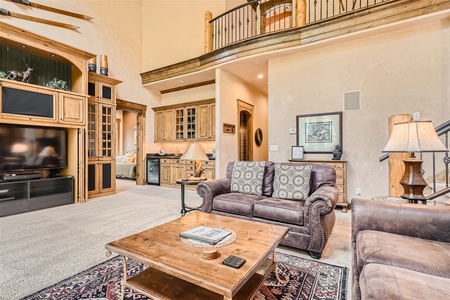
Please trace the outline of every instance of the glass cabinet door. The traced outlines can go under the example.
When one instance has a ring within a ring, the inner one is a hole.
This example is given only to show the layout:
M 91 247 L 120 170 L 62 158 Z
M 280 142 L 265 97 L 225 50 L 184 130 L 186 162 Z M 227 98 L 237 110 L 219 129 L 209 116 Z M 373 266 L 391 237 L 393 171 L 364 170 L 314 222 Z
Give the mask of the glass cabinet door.
M 101 145 L 102 149 L 101 150 L 102 158 L 113 158 L 113 107 L 104 105 L 101 105 L 101 131 L 102 129 L 101 136 Z
M 189 139 L 195 139 L 196 137 L 196 107 L 189 107 L 187 108 L 186 109 L 186 138 Z
M 98 156 L 97 153 L 97 111 L 98 105 L 94 103 L 88 103 L 88 128 L 87 132 L 88 136 L 88 148 L 87 146 L 88 153 L 88 157 L 91 158 L 95 158 Z
M 185 115 L 185 109 L 183 108 L 179 109 L 176 109 L 175 112 L 175 139 L 178 140 L 184 140 L 185 138 L 185 125 L 184 121 Z

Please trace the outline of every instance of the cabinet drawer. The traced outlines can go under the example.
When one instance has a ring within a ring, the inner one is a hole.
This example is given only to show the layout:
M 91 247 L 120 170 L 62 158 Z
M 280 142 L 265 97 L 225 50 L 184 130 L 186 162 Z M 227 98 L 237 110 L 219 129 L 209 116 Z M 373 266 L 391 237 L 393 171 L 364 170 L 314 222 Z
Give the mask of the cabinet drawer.
M 170 164 L 172 160 L 170 159 L 160 159 L 160 163 L 163 164 Z
M 327 165 L 331 166 L 336 169 L 343 169 L 344 167 L 344 163 L 337 162 L 335 163 L 325 163 L 325 165 Z
M 344 176 L 344 170 L 342 169 L 335 169 L 336 173 L 336 178 L 340 178 L 339 177 L 343 178 Z
M 337 177 L 336 180 L 336 185 L 343 185 L 344 183 L 344 178 L 342 177 Z
M 202 161 L 202 165 L 205 166 L 210 166 L 214 167 L 215 165 L 215 161 L 213 160 L 209 160 L 207 161 Z

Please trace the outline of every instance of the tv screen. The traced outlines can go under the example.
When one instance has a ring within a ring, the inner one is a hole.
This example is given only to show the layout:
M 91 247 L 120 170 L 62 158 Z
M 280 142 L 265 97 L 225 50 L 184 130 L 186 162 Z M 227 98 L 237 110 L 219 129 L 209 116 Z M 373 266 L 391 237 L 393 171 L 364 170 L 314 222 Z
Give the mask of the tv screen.
M 15 125 L 0 124 L 0 172 L 28 170 L 45 169 L 59 169 L 67 166 L 67 133 L 66 129 Z

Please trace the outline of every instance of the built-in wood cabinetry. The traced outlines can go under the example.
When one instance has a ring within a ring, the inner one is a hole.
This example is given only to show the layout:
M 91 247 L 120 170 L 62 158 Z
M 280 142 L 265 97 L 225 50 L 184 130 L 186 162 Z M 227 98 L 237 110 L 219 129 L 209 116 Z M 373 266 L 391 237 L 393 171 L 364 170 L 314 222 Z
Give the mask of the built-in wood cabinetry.
M 59 90 L 3 79 L 0 82 L 1 87 L 0 92 L 0 98 L 4 100 L 0 104 L 0 118 L 2 123 L 25 124 L 33 123 L 36 125 L 49 125 L 60 126 L 55 123 L 65 124 L 61 127 L 73 125 L 77 127 L 85 125 L 86 119 L 86 96 L 80 94 Z M 18 105 L 19 101 L 24 101 L 24 105 Z M 21 107 L 25 108 L 23 111 Z
M 153 108 L 155 115 L 155 142 L 166 142 L 207 141 L 211 141 L 215 140 L 215 108 L 214 99 L 191 102 L 187 103 Z
M 171 158 L 165 158 L 160 160 L 160 185 L 163 186 L 176 187 L 180 186 L 175 182 L 182 178 L 193 176 L 195 169 L 195 161 L 189 160 L 183 160 Z M 202 176 L 211 179 L 215 178 L 215 160 L 209 160 L 207 161 L 202 161 L 202 166 L 205 170 Z
M 67 128 L 67 167 L 59 171 L 60 175 L 72 176 L 74 182 L 73 197 L 72 202 L 85 202 L 87 197 L 85 187 L 85 138 L 86 118 L 87 96 L 80 94 L 24 83 L 4 79 L 0 79 L 0 119 L 0 123 L 51 127 L 62 128 Z M 29 101 L 21 105 L 16 105 L 21 101 Z M 7 102 L 12 101 L 11 107 Z M 27 108 L 22 112 L 21 107 Z M 46 175 L 46 171 L 42 171 Z
M 198 105 L 198 125 L 197 140 L 215 140 L 215 103 L 208 103 L 206 104 Z
M 86 107 L 87 105 L 86 96 L 82 95 L 78 95 L 66 93 L 59 93 L 59 97 L 60 121 L 62 123 L 68 124 L 72 124 L 85 125 L 86 121 Z
M 87 143 L 88 161 L 88 197 L 95 197 L 115 193 L 115 131 L 116 113 L 115 109 L 116 99 L 116 87 L 121 81 L 105 76 L 94 73 L 89 74 L 88 87 L 89 98 L 88 105 Z

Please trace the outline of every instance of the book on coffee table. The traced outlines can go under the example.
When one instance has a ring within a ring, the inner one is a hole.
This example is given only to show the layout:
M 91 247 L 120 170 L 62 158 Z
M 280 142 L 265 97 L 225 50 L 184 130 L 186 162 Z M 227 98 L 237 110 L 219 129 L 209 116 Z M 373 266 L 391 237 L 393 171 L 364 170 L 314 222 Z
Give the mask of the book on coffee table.
M 231 231 L 226 230 L 218 228 L 209 227 L 203 226 L 199 226 L 197 227 L 181 233 L 178 235 L 183 238 L 192 239 L 207 243 L 212 245 L 216 244 L 231 234 Z

